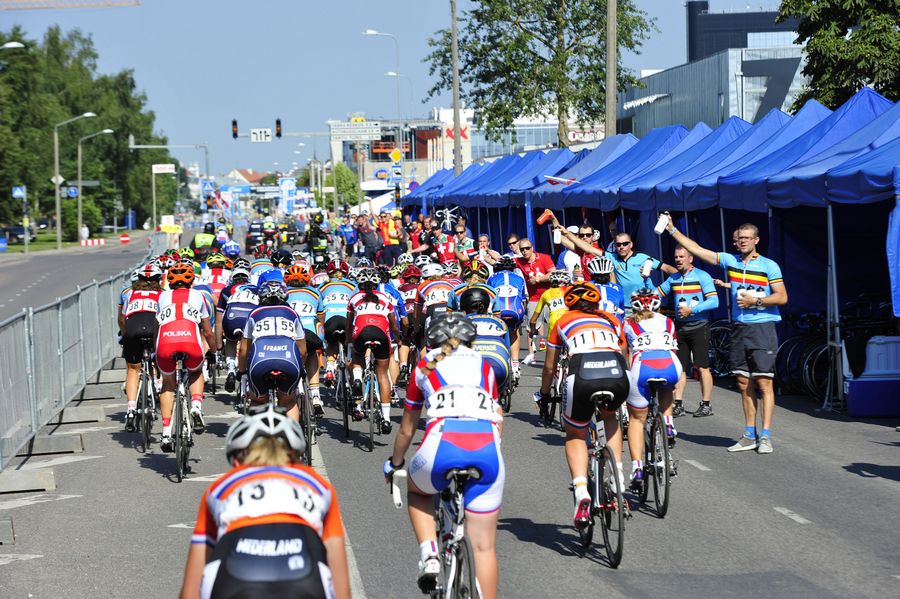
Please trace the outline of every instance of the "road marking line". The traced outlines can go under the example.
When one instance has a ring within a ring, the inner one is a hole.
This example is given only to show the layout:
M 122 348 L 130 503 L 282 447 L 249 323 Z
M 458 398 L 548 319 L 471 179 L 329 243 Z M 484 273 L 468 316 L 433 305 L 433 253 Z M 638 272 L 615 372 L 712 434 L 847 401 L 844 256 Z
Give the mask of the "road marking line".
M 35 462 L 29 462 L 16 469 L 20 470 L 30 470 L 55 466 L 70 463 L 101 458 L 105 456 L 61 456 L 63 457 L 54 458 L 47 460 Z
M 779 513 L 800 524 L 811 524 L 811 521 L 808 520 L 797 514 L 791 510 L 781 507 L 775 507 L 774 510 Z
M 197 521 L 191 521 L 189 522 L 179 523 L 166 526 L 170 528 L 185 529 L 189 529 L 193 530 Z
M 43 555 L 31 554 L 7 554 L 5 555 L 0 555 L 0 566 L 7 565 L 19 561 L 25 561 L 33 559 L 45 557 Z
M 82 497 L 81 495 L 54 495 L 42 494 L 29 497 L 4 501 L 0 502 L 0 511 L 6 510 L 49 502 Z
M 712 470 L 708 467 L 694 460 L 692 460 L 684 459 L 683 461 L 691 465 L 701 471 L 710 471 Z
M 114 425 L 112 426 L 101 426 L 83 427 L 63 430 L 55 431 L 53 434 L 54 436 L 80 434 L 116 429 L 120 429 L 123 427 Z
M 235 411 L 232 411 L 221 414 L 211 415 L 208 416 L 204 415 L 204 419 L 234 419 L 241 418 L 244 414 L 240 414 Z
M 220 474 L 207 475 L 196 477 L 187 477 L 183 480 L 194 482 L 214 482 L 226 473 L 218 473 Z

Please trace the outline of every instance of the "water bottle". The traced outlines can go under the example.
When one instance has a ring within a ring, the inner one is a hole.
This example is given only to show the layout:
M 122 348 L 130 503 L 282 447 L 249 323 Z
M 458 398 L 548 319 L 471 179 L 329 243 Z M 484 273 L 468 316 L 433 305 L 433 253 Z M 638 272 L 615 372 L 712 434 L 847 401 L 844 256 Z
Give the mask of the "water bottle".
M 658 235 L 660 235 L 665 231 L 667 226 L 669 222 L 669 217 L 668 212 L 664 212 L 659 215 L 658 222 L 654 228 L 654 232 Z

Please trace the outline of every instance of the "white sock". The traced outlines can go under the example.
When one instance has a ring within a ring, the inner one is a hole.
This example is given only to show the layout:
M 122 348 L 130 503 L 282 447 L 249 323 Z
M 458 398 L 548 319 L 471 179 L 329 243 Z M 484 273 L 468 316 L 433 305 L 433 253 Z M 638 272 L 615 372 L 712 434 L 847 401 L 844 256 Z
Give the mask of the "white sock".
M 229 373 L 234 373 L 236 370 L 236 362 L 237 364 L 236 358 L 232 357 L 226 357 L 226 363 L 227 369 Z
M 642 469 L 642 464 L 641 460 L 633 460 L 632 463 L 632 472 Z
M 575 477 L 572 481 L 574 487 L 574 491 L 576 499 L 580 501 L 582 499 L 589 498 L 589 493 L 587 487 L 587 481 L 586 477 Z
M 171 423 L 168 427 L 164 426 L 163 425 L 162 435 L 165 436 L 171 436 L 172 428 L 172 427 Z
M 362 373 L 363 371 L 361 367 L 355 366 L 354 365 L 352 373 L 354 381 L 361 381 L 362 377 Z
M 127 404 L 127 408 L 128 410 L 132 410 L 136 409 L 136 401 L 128 401 Z
M 381 410 L 384 420 L 389 421 L 390 419 L 390 408 L 391 408 L 390 404 L 381 404 Z
M 438 548 L 436 540 L 423 541 L 425 542 L 420 543 L 420 559 L 424 562 L 429 557 L 436 556 L 438 553 Z

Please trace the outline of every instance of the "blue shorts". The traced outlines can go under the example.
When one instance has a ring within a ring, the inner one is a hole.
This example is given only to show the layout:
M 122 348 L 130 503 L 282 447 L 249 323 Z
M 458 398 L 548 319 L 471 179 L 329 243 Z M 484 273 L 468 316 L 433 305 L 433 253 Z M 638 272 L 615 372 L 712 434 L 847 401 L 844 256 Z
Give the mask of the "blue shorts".
M 224 338 L 230 341 L 238 341 L 242 336 L 243 330 L 246 324 L 249 315 L 257 306 L 250 304 L 238 304 L 236 305 L 227 306 L 224 312 L 222 321 Z
M 277 382 L 277 389 L 284 393 L 292 394 L 297 388 L 305 373 L 301 364 L 301 356 L 295 342 L 289 338 L 273 337 L 254 341 L 250 349 L 251 359 L 248 369 L 250 389 L 258 396 L 266 395 L 270 390 L 270 382 L 267 376 L 271 371 L 280 371 L 282 375 Z
M 481 473 L 481 479 L 474 481 L 469 480 L 464 490 L 465 510 L 476 513 L 490 513 L 500 509 L 505 478 L 505 467 L 499 448 L 499 433 L 497 427 L 490 421 L 446 418 L 429 424 L 424 438 L 409 467 L 409 477 L 413 485 L 425 494 L 433 495 L 447 488 L 450 482 L 445 479 L 446 472 L 454 468 L 477 468 Z
M 646 350 L 634 356 L 629 374 L 630 382 L 630 390 L 627 399 L 628 406 L 638 409 L 643 409 L 649 406 L 648 398 L 649 392 L 647 381 L 652 378 L 666 380 L 658 387 L 664 389 L 672 389 L 678 381 L 682 373 L 681 364 L 674 351 L 660 350 Z
M 473 344 L 473 349 L 479 352 L 489 364 L 495 373 L 499 389 L 503 387 L 509 377 L 510 371 L 510 353 L 503 342 L 496 342 L 477 340 Z

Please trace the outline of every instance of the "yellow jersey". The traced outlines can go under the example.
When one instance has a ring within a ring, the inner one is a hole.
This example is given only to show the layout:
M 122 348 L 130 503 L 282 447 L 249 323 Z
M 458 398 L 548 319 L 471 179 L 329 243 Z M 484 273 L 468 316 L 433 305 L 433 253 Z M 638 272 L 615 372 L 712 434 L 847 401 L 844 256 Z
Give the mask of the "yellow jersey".
M 568 311 L 564 301 L 565 288 L 550 288 L 542 294 L 535 308 L 535 313 L 540 315 L 546 306 L 549 312 L 548 319 L 548 332 L 553 330 L 559 318 Z

